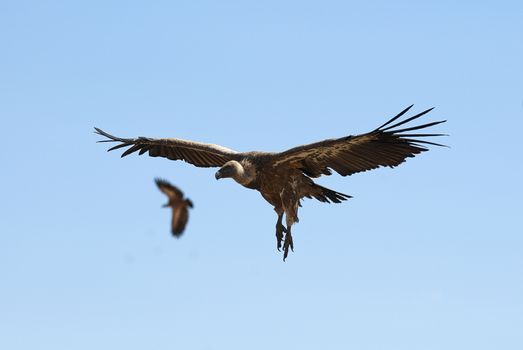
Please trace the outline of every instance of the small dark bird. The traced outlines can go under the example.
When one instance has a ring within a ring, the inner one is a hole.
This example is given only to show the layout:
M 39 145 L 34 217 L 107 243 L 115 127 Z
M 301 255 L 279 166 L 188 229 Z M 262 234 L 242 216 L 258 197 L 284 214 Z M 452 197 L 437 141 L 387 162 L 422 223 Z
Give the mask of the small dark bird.
M 401 121 L 396 121 L 413 107 L 410 106 L 379 127 L 367 133 L 326 140 L 299 146 L 279 153 L 261 152 L 239 152 L 217 145 L 172 138 L 157 139 L 144 137 L 132 138 L 121 138 L 113 136 L 96 127 L 94 132 L 108 138 L 98 142 L 118 142 L 109 151 L 125 147 L 129 147 L 122 155 L 122 157 L 138 151 L 139 156 L 146 153 L 153 157 L 163 157 L 173 160 L 183 160 L 198 167 L 221 167 L 215 174 L 216 179 L 231 178 L 244 187 L 259 191 L 265 200 L 273 206 L 278 216 L 276 227 L 277 249 L 281 248 L 283 241 L 284 260 L 294 245 L 290 227 L 298 221 L 298 209 L 304 197 L 313 198 L 325 203 L 339 203 L 352 196 L 323 187 L 312 180 L 323 175 L 331 175 L 333 170 L 342 176 L 346 176 L 382 167 L 396 167 L 407 159 L 428 150 L 427 145 L 444 146 L 422 139 L 426 137 L 447 136 L 443 134 L 409 132 L 428 128 L 444 122 L 444 120 L 403 128 L 398 128 L 430 112 L 432 108 Z M 284 213 L 286 217 L 286 225 L 281 224 Z
M 169 199 L 168 203 L 164 204 L 163 207 L 171 207 L 172 211 L 171 230 L 173 236 L 179 238 L 183 233 L 187 223 L 189 215 L 188 208 L 193 208 L 193 202 L 189 199 L 183 199 L 184 195 L 182 191 L 168 182 L 162 179 L 156 178 L 155 181 L 158 187 Z

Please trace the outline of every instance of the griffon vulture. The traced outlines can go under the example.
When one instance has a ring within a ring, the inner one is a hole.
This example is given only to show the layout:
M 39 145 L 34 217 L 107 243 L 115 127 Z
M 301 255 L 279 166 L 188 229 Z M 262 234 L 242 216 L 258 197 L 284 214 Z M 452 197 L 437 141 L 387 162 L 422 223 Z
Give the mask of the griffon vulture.
M 283 241 L 283 260 L 288 256 L 289 248 L 293 251 L 292 225 L 298 221 L 298 208 L 303 197 L 313 198 L 326 203 L 338 203 L 352 197 L 319 185 L 312 180 L 323 175 L 331 175 L 333 170 L 343 176 L 387 166 L 392 168 L 402 163 L 407 159 L 428 150 L 427 145 L 444 146 L 420 138 L 447 135 L 442 134 L 410 132 L 427 128 L 445 122 L 445 120 L 432 122 L 409 127 L 398 128 L 430 112 L 432 108 L 401 121 L 396 121 L 411 109 L 411 105 L 381 126 L 367 133 L 326 140 L 296 147 L 279 153 L 259 152 L 239 152 L 217 145 L 172 138 L 157 139 L 144 137 L 132 138 L 121 138 L 113 136 L 96 127 L 94 132 L 108 138 L 98 142 L 119 142 L 110 151 L 125 147 L 129 147 L 121 156 L 126 156 L 137 151 L 141 155 L 147 152 L 153 157 L 163 157 L 173 160 L 183 160 L 198 167 L 217 167 L 221 168 L 215 173 L 215 179 L 231 178 L 243 186 L 260 192 L 264 199 L 272 205 L 278 216 L 276 224 L 277 249 L 280 250 Z M 286 217 L 286 225 L 281 224 L 284 213 Z
M 155 182 L 159 189 L 167 196 L 169 201 L 162 207 L 171 207 L 172 211 L 171 227 L 171 231 L 174 236 L 178 238 L 182 235 L 187 224 L 189 215 L 188 208 L 193 208 L 193 202 L 189 199 L 184 199 L 184 195 L 182 191 L 168 182 L 156 177 Z

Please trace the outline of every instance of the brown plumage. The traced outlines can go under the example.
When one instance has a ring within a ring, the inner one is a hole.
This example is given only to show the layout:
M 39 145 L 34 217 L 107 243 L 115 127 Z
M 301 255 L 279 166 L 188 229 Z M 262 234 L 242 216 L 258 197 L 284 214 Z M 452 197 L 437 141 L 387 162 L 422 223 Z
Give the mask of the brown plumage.
M 274 208 L 278 216 L 276 227 L 277 247 L 279 251 L 283 240 L 284 261 L 293 245 L 291 227 L 298 219 L 298 208 L 303 197 L 313 198 L 326 203 L 338 203 L 352 197 L 345 194 L 331 190 L 316 184 L 312 179 L 325 175 L 331 175 L 333 170 L 343 176 L 387 166 L 392 168 L 402 163 L 407 159 L 428 150 L 427 145 L 444 146 L 439 144 L 427 141 L 421 138 L 445 135 L 441 134 L 409 132 L 428 128 L 444 122 L 439 121 L 403 128 L 399 127 L 424 115 L 432 110 L 432 108 L 404 120 L 396 121 L 413 107 L 411 105 L 386 123 L 370 132 L 358 135 L 326 140 L 296 147 L 280 153 L 254 152 L 241 153 L 216 145 L 177 139 L 157 139 L 141 137 L 133 139 L 115 137 L 95 127 L 96 133 L 108 138 L 99 142 L 119 142 L 108 151 L 128 147 L 121 157 L 137 152 L 141 154 L 148 152 L 150 156 L 167 158 L 173 160 L 182 160 L 199 167 L 221 167 L 215 174 L 216 179 L 229 177 L 245 187 L 257 190 Z M 286 218 L 286 226 L 282 222 L 284 213 Z
M 163 207 L 171 207 L 172 211 L 171 228 L 172 235 L 178 238 L 182 235 L 187 224 L 189 215 L 188 208 L 193 208 L 193 202 L 189 199 L 184 199 L 184 195 L 182 191 L 165 180 L 157 178 L 155 182 L 160 190 L 162 192 L 167 196 L 169 201 Z

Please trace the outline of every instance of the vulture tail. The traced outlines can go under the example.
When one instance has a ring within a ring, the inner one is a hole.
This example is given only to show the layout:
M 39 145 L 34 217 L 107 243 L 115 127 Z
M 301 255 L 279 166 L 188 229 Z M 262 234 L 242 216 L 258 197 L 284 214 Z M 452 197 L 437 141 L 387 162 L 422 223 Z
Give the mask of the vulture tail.
M 340 203 L 345 200 L 352 198 L 352 196 L 335 191 L 313 183 L 311 193 L 306 197 L 310 198 L 314 197 L 316 199 L 322 202 L 329 203 Z

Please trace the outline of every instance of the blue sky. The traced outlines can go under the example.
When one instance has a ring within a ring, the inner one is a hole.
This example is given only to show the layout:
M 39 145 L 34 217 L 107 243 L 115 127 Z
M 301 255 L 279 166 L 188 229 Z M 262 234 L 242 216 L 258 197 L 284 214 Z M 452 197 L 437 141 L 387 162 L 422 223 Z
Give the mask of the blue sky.
M 0 255 L 0 347 L 8 349 L 226 349 L 521 349 L 523 345 L 523 243 L 521 219 L 522 175 L 520 131 L 523 125 L 523 4 L 519 1 L 355 2 L 333 1 L 88 1 L 4 1 L 0 2 L 0 116 L 2 121 Z M 216 143 L 241 151 L 256 150 L 279 151 L 307 142 L 369 131 L 414 102 L 416 112 L 436 105 L 427 120 L 449 119 L 436 130 L 452 135 L 444 140 L 451 149 L 434 149 L 394 169 L 383 169 L 350 177 L 330 176 L 317 182 L 355 197 L 337 206 L 306 200 L 294 231 L 296 250 L 284 264 L 275 248 L 274 229 L 276 215 L 260 195 L 229 181 L 215 181 L 213 169 L 198 169 L 182 162 L 106 153 L 92 129 L 95 125 L 119 136 L 177 137 Z M 158 175 L 180 186 L 196 204 L 185 235 L 177 241 L 169 235 L 169 211 L 160 207 L 165 200 L 152 181 Z

